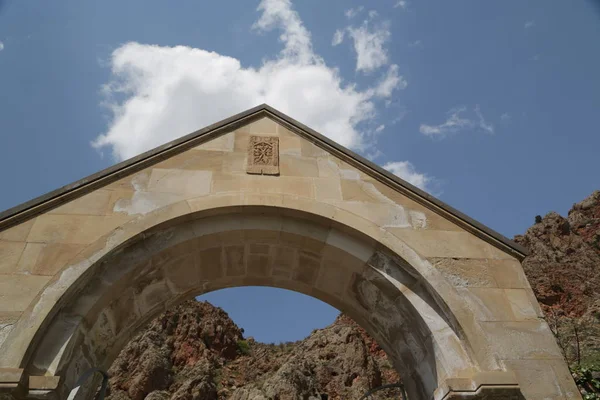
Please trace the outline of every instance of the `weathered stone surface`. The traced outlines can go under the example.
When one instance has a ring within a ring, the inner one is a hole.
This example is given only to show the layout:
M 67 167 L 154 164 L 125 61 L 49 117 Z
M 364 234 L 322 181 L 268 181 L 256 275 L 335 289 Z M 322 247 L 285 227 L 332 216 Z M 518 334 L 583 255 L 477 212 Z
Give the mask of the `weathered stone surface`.
M 24 311 L 33 299 L 50 279 L 50 277 L 43 276 L 25 275 L 16 274 L 3 276 L 0 280 L 0 313 L 7 312 L 20 312 Z
M 26 244 L 25 242 L 0 241 L 0 273 L 10 273 L 16 270 L 16 267 L 20 259 Z
M 414 380 L 413 395 L 429 397 L 448 378 L 468 376 L 475 370 L 499 369 L 501 360 L 530 358 L 542 362 L 559 354 L 551 333 L 539 318 L 541 314 L 519 263 L 506 245 L 493 245 L 487 232 L 471 233 L 464 229 L 469 224 L 343 153 L 269 114 L 270 118 L 249 117 L 248 124 L 221 131 L 211 140 L 195 138 L 180 148 L 171 148 L 135 170 L 123 169 L 94 190 L 81 189 L 81 196 L 23 219 L 21 223 L 0 232 L 0 312 L 19 316 L 16 321 L 0 322 L 0 367 L 13 367 L 28 363 L 41 375 L 62 375 L 61 385 L 68 389 L 82 368 L 95 363 L 107 363 L 138 327 L 168 306 L 205 291 L 248 284 L 273 285 L 320 297 L 352 314 L 362 324 L 368 325 L 380 343 L 390 348 L 396 369 L 402 366 Z M 279 176 L 248 175 L 245 170 L 252 136 L 262 136 L 279 145 Z M 210 381 L 192 382 L 181 387 L 181 399 L 190 395 L 194 385 L 210 385 Z M 377 251 L 399 261 L 381 265 L 373 261 Z M 560 375 L 558 384 L 565 393 L 574 385 Z M 64 332 L 51 343 L 43 339 L 47 332 Z M 537 385 L 523 378 L 518 385 Z

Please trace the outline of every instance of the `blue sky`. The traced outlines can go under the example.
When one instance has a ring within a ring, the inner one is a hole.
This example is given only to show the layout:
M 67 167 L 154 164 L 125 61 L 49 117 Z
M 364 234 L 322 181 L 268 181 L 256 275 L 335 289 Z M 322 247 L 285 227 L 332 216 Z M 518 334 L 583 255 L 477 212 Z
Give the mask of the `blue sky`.
M 144 0 L 88 2 L 74 1 L 0 0 L 0 172 L 3 186 L 0 208 L 4 210 L 151 148 L 264 101 L 440 197 L 444 201 L 511 238 L 531 225 L 535 216 L 553 210 L 565 214 L 572 205 L 599 187 L 598 169 L 600 90 L 600 8 L 597 2 L 578 0 L 487 1 L 467 0 L 300 1 L 291 3 L 282 0 L 209 2 L 197 0 L 162 1 Z M 295 340 L 330 322 L 337 312 L 317 301 L 294 293 L 260 288 L 247 288 L 215 292 L 207 298 L 226 309 L 248 334 L 265 341 Z

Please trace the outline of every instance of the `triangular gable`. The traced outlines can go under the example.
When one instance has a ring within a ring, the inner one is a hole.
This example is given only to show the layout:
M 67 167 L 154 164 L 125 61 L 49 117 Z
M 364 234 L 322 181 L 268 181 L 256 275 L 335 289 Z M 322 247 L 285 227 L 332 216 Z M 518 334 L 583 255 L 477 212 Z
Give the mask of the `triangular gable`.
M 224 135 L 266 117 L 276 122 L 280 126 L 335 157 L 347 165 L 374 181 L 385 186 L 387 190 L 403 196 L 433 212 L 445 220 L 454 224 L 515 257 L 521 259 L 528 254 L 526 249 L 407 182 L 284 114 L 267 105 L 260 105 L 132 158 L 66 186 L 10 209 L 0 214 L 0 231 L 12 226 L 22 223 L 35 216 L 65 204 L 136 173 L 170 159 L 198 146 L 211 147 L 211 142 L 218 138 L 222 141 Z M 350 185 L 345 190 L 353 190 Z

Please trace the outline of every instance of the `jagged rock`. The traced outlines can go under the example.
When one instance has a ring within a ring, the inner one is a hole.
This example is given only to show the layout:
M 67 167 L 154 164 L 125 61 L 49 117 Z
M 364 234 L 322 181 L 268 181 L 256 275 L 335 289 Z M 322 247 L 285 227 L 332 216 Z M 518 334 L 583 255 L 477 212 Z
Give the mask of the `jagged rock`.
M 268 400 L 268 398 L 259 390 L 255 388 L 238 388 L 231 394 L 230 400 Z
M 109 371 L 111 388 L 108 400 L 203 400 L 226 399 L 244 400 L 293 399 L 309 400 L 358 398 L 369 389 L 384 383 L 397 382 L 399 378 L 379 346 L 359 327 L 350 319 L 342 315 L 329 327 L 315 331 L 303 341 L 278 345 L 258 343 L 252 338 L 244 339 L 242 332 L 229 318 L 224 311 L 207 303 L 191 301 L 161 315 L 151 323 L 147 330 L 132 340 L 121 353 Z M 250 351 L 246 354 L 242 350 L 242 341 Z
M 170 400 L 171 396 L 169 392 L 165 391 L 154 391 L 147 395 L 144 400 Z
M 600 191 L 595 191 L 592 195 L 574 205 L 565 218 L 554 212 L 549 213 L 538 223 L 529 228 L 526 233 L 515 237 L 515 241 L 529 249 L 531 253 L 523 262 L 524 269 L 536 296 L 544 311 L 549 324 L 557 336 L 559 343 L 569 362 L 597 358 L 600 352 Z

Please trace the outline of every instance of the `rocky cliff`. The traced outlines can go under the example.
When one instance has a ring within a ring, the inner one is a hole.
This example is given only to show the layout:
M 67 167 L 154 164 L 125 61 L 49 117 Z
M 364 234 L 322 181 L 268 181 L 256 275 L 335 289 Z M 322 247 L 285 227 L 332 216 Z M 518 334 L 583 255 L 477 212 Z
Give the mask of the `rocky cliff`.
M 523 262 L 524 270 L 552 328 L 570 364 L 592 363 L 600 361 L 600 191 L 595 191 L 592 195 L 573 206 L 566 218 L 554 212 L 549 213 L 543 217 L 537 216 L 534 224 L 524 235 L 516 236 L 514 240 L 529 249 L 531 253 Z
M 202 400 L 223 399 L 246 400 L 317 400 L 358 399 L 369 389 L 387 383 L 399 382 L 399 378 L 382 350 L 363 330 L 347 317 L 340 315 L 332 325 L 315 331 L 307 338 L 299 342 L 282 344 L 263 344 L 243 336 L 243 331 L 235 325 L 224 311 L 205 302 L 189 301 L 163 314 L 151 323 L 147 329 L 132 340 L 121 353 L 110 370 L 110 389 L 108 400 Z
M 370 388 L 400 380 L 381 348 L 353 321 L 341 314 L 330 327 L 314 331 L 306 340 L 279 345 L 258 343 L 251 338 L 245 338 L 242 330 L 235 325 L 224 311 L 207 303 L 190 301 L 165 313 L 152 322 L 149 327 L 130 342 L 112 366 L 109 400 L 202 400 L 223 399 L 246 400 L 316 400 L 357 399 Z M 600 379 L 599 373 L 584 366 L 600 361 L 600 190 L 573 207 L 566 218 L 554 213 L 536 217 L 534 225 L 523 235 L 516 236 L 515 240 L 532 252 L 523 262 L 525 272 L 580 386 L 584 395 L 595 392 L 594 379 Z

